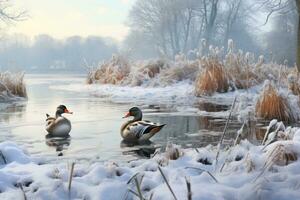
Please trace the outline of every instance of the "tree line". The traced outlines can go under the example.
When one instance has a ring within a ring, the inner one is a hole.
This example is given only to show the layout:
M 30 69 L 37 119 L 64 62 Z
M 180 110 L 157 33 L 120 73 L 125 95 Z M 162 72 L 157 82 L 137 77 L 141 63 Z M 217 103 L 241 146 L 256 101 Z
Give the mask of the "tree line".
M 296 44 L 298 21 L 298 15 L 296 3 L 300 0 L 193 0 L 137 0 L 133 6 L 130 12 L 127 23 L 131 31 L 124 43 L 129 54 L 137 58 L 144 58 L 145 54 L 141 53 L 141 49 L 150 57 L 160 56 L 172 58 L 178 53 L 182 53 L 186 54 L 190 51 L 199 47 L 205 38 L 207 48 L 210 45 L 223 46 L 226 52 L 228 39 L 233 39 L 238 48 L 244 50 L 267 55 L 270 60 L 281 62 L 287 61 L 292 65 L 296 60 Z
M 55 71 L 59 70 L 66 71 L 83 71 L 85 66 L 97 65 L 100 62 L 109 59 L 111 55 L 118 52 L 117 42 L 109 38 L 105 38 L 94 36 L 90 36 L 85 38 L 78 36 L 73 36 L 62 40 L 56 39 L 48 35 L 39 35 L 31 39 L 24 35 L 14 35 L 12 36 L 4 36 L 0 42 L 0 67 L 2 70 L 11 69 L 33 71 Z

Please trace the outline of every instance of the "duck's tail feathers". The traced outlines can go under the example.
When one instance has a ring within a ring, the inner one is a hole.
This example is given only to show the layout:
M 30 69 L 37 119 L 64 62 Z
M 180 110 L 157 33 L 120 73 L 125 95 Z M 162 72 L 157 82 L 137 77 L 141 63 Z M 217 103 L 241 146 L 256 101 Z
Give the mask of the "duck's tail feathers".
M 148 132 L 152 133 L 150 134 L 155 134 L 159 132 L 166 124 L 161 124 L 163 125 L 152 126 Z
M 46 112 L 46 117 L 49 118 L 51 116 L 47 113 Z

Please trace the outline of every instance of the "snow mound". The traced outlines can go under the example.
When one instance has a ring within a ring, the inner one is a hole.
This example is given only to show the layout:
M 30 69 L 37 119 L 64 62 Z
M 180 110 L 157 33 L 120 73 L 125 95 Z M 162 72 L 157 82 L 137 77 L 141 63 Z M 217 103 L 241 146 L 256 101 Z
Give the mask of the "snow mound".
M 13 142 L 2 142 L 4 143 L 0 143 L 0 166 L 4 164 L 15 162 L 22 164 L 26 164 L 26 163 L 30 162 L 29 156 Z

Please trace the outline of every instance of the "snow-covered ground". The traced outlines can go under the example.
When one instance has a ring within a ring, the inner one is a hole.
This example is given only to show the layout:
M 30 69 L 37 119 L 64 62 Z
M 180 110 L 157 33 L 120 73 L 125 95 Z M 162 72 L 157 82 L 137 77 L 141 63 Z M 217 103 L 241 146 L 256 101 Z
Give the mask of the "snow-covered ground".
M 193 102 L 195 98 L 193 92 L 194 86 L 188 82 L 183 81 L 169 86 L 163 87 L 146 87 L 138 86 L 134 87 L 128 86 L 122 86 L 106 84 L 101 85 L 99 84 L 88 85 L 80 84 L 74 84 L 54 86 L 50 87 L 51 89 L 72 91 L 85 93 L 105 99 L 106 101 L 110 101 L 116 103 L 126 103 L 141 102 L 147 104 L 154 104 L 156 103 L 161 104 L 166 103 L 170 104 L 174 103 L 179 104 L 185 104 Z
M 188 192 L 187 181 L 190 182 L 191 199 L 195 200 L 200 199 L 250 199 L 300 199 L 300 163 L 299 159 L 300 153 L 300 130 L 296 128 L 281 130 L 289 140 L 277 141 L 267 146 L 255 146 L 245 140 L 239 144 L 220 152 L 216 163 L 217 147 L 210 145 L 204 148 L 196 149 L 182 149 L 175 145 L 170 145 L 166 152 L 157 153 L 152 159 L 132 161 L 128 163 L 117 163 L 108 161 L 104 163 L 76 163 L 76 161 L 63 162 L 58 158 L 56 164 L 45 164 L 41 158 L 31 157 L 26 151 L 12 142 L 4 142 L 0 144 L 0 199 L 24 199 L 24 195 L 28 199 L 107 199 L 111 200 L 130 199 L 140 199 L 140 195 L 145 199 L 155 199 L 159 200 L 174 199 L 183 200 L 188 199 Z M 70 189 L 68 189 L 72 162 L 75 163 Z M 170 160 L 175 154 L 181 156 L 176 160 Z

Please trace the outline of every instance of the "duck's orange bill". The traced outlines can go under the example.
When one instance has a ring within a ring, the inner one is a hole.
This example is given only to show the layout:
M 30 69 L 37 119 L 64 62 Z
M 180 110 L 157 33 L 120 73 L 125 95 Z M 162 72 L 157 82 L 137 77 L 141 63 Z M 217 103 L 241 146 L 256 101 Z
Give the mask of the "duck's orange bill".
M 73 114 L 73 112 L 70 112 L 67 108 L 66 110 L 65 108 L 64 113 Z
M 122 117 L 125 118 L 126 118 L 130 116 L 130 112 L 129 112 L 127 113 L 126 114 L 126 115 Z

